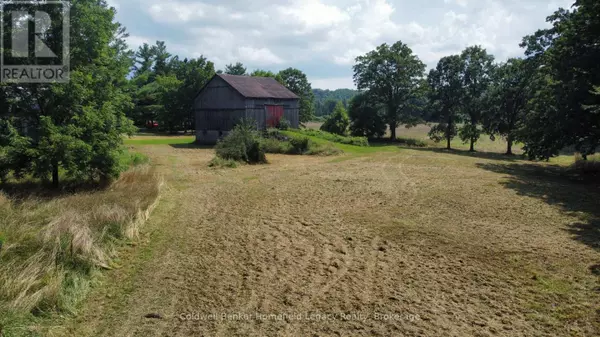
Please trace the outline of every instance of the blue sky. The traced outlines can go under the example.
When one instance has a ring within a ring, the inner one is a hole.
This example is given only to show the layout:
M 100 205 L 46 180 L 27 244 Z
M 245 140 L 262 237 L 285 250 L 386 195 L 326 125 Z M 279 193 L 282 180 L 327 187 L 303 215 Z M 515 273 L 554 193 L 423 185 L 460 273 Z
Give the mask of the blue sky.
M 278 1 L 252 0 L 106 0 L 117 9 L 117 20 L 125 26 L 130 35 L 128 39 L 130 47 L 135 49 L 144 42 L 151 44 L 158 40 L 165 41 L 170 52 L 181 57 L 196 57 L 203 55 L 216 64 L 217 69 L 238 61 L 244 63 L 249 70 L 262 69 L 277 71 L 291 66 L 304 70 L 315 88 L 331 89 L 342 88 L 353 88 L 352 69 L 355 57 L 366 53 L 384 42 L 391 43 L 400 40 L 409 45 L 428 67 L 433 67 L 441 57 L 458 53 L 468 45 L 480 44 L 501 61 L 524 53 L 518 46 L 522 37 L 548 25 L 544 19 L 559 7 L 569 7 L 574 0 L 357 0 L 282 0 Z

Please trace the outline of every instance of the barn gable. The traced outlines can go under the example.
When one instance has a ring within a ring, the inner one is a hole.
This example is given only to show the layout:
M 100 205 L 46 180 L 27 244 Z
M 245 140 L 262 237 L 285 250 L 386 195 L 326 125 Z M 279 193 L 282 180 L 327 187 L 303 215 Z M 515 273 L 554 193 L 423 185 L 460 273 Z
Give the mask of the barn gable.
M 225 135 L 244 117 L 256 121 L 258 129 L 263 129 L 273 124 L 274 120 L 278 121 L 281 117 L 287 119 L 294 128 L 299 127 L 299 97 L 272 78 L 241 76 L 216 74 L 196 96 L 194 106 L 195 110 L 197 142 L 204 144 L 214 144 L 221 137 Z

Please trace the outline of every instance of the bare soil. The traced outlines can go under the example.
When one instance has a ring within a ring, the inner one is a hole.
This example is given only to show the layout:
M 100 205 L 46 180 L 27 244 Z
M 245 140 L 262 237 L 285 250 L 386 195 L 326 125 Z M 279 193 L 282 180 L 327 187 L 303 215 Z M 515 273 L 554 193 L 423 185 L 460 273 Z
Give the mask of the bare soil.
M 419 149 L 360 156 L 332 157 L 269 156 L 270 165 L 246 166 L 235 169 L 210 169 L 206 165 L 213 156 L 212 150 L 148 145 L 139 149 L 148 154 L 164 175 L 168 187 L 147 226 L 141 247 L 132 248 L 119 269 L 110 272 L 78 318 L 56 329 L 56 334 L 87 336 L 511 336 L 594 336 L 600 334 L 598 229 L 598 188 L 557 177 L 550 168 L 518 161 L 506 161 Z

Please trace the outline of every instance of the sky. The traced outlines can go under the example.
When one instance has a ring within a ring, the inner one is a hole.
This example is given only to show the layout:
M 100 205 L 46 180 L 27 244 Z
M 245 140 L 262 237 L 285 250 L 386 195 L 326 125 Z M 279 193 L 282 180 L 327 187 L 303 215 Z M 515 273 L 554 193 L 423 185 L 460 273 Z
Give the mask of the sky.
M 357 56 L 366 54 L 382 43 L 392 44 L 399 40 L 408 45 L 430 69 L 435 66 L 441 57 L 459 53 L 469 45 L 481 45 L 499 61 L 524 55 L 519 45 L 524 36 L 549 26 L 545 18 L 560 7 L 569 8 L 575 0 L 327 0 L 107 0 L 109 4 L 117 9 L 117 20 L 127 28 L 129 47 L 136 49 L 145 42 L 152 45 L 158 40 L 166 42 L 169 52 L 182 58 L 194 58 L 202 55 L 214 62 L 217 69 L 223 69 L 226 64 L 241 62 L 251 71 L 257 69 L 277 71 L 290 67 L 298 68 L 306 73 L 313 87 L 325 89 L 354 88 L 352 67 Z

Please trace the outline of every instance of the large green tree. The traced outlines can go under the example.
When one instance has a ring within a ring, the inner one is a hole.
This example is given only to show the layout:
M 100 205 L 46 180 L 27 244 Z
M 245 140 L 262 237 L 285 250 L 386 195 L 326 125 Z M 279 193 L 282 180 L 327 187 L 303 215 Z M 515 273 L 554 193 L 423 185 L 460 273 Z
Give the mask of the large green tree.
M 242 76 L 247 74 L 247 70 L 242 63 L 238 62 L 236 64 L 232 64 L 226 65 L 224 73 L 226 74 Z
M 524 121 L 526 116 L 528 103 L 533 87 L 535 72 L 535 66 L 523 59 L 513 58 L 498 66 L 495 72 L 493 84 L 489 89 L 487 94 L 483 118 L 484 130 L 493 137 L 498 135 L 506 139 L 507 143 L 507 155 L 513 155 L 512 149 L 514 142 L 518 139 L 519 132 L 522 131 Z
M 147 69 L 143 72 L 137 71 L 131 81 L 134 88 L 134 95 L 135 108 L 131 110 L 130 115 L 139 126 L 143 126 L 148 122 L 158 122 L 161 129 L 172 133 L 183 130 L 187 131 L 195 126 L 195 117 L 193 111 L 193 98 L 215 73 L 214 64 L 202 56 L 196 59 L 187 59 L 181 60 L 176 56 L 172 57 L 163 41 L 157 41 L 156 45 L 150 47 L 146 45 L 141 46 L 136 54 L 136 69 Z
M 4 163 L 17 177 L 21 174 L 30 173 L 42 179 L 51 179 L 54 185 L 58 185 L 61 170 L 68 177 L 80 179 L 108 179 L 116 176 L 120 173 L 119 157 L 122 147 L 122 135 L 134 132 L 133 126 L 124 113 L 131 105 L 130 97 L 123 91 L 130 68 L 132 55 L 124 42 L 124 29 L 114 21 L 115 13 L 104 1 L 90 0 L 81 0 L 68 3 L 71 11 L 70 44 L 71 73 L 69 83 L 35 84 L 13 86 L 8 90 L 13 96 L 13 109 L 20 111 L 2 111 L 1 119 L 4 129 L 10 130 L 9 135 L 0 145 L 9 149 L 9 161 Z M 43 34 L 49 46 L 56 46 L 62 27 L 55 23 Z M 5 31 L 9 31 L 12 27 L 6 24 Z M 57 6 L 53 6 L 57 11 L 62 10 Z M 9 48 L 3 52 L 10 53 Z
M 314 117 L 314 104 L 313 106 L 314 97 L 311 85 L 305 73 L 298 69 L 293 68 L 289 68 L 279 72 L 278 75 L 281 81 L 281 83 L 294 93 L 300 97 L 300 107 L 299 118 L 301 123 L 309 122 Z
M 385 120 L 391 131 L 391 139 L 396 140 L 396 128 L 401 124 L 412 125 L 418 120 L 414 118 L 414 97 L 418 95 L 421 89 L 421 85 L 425 70 L 425 66 L 407 45 L 399 41 L 391 45 L 383 44 L 365 55 L 357 57 L 356 64 L 353 68 L 354 72 L 354 80 L 358 89 L 368 91 L 370 95 L 386 108 Z
M 486 52 L 486 50 L 479 46 L 473 46 L 467 48 L 462 52 L 461 57 L 463 64 L 463 72 L 462 76 L 463 86 L 463 95 L 462 108 L 466 119 L 459 132 L 459 134 L 463 142 L 470 143 L 470 151 L 475 151 L 475 144 L 480 138 L 482 131 L 479 126 L 481 122 L 482 114 L 485 108 L 486 96 L 487 91 L 491 83 L 494 69 L 494 57 Z
M 267 77 L 274 78 L 280 82 L 281 82 L 281 78 L 275 73 L 271 71 L 259 69 L 255 69 L 250 75 L 250 76 L 255 77 Z
M 531 101 L 531 107 L 526 120 L 526 132 L 522 133 L 526 153 L 532 158 L 546 159 L 557 154 L 566 146 L 572 146 L 585 157 L 596 152 L 600 143 L 600 114 L 586 108 L 600 104 L 600 97 L 594 94 L 594 87 L 600 85 L 600 20 L 600 3 L 596 0 L 577 0 L 571 10 L 560 9 L 547 19 L 553 26 L 548 29 L 539 30 L 535 34 L 525 37 L 522 44 L 531 60 L 539 64 L 540 78 L 539 85 Z
M 441 58 L 435 69 L 431 70 L 428 77 L 429 88 L 430 86 L 429 97 L 433 116 L 440 122 L 430 130 L 430 138 L 437 142 L 446 139 L 447 143 L 447 149 L 451 149 L 451 142 L 457 133 L 457 125 L 461 119 L 461 110 L 463 99 L 463 62 L 461 56 L 457 55 Z
M 355 136 L 362 136 L 372 138 L 380 138 L 384 136 L 386 132 L 386 124 L 384 119 L 385 109 L 382 109 L 380 104 L 377 103 L 375 99 L 368 94 L 367 91 L 356 96 L 350 101 L 349 108 L 349 117 L 351 122 L 350 127 L 351 134 Z

